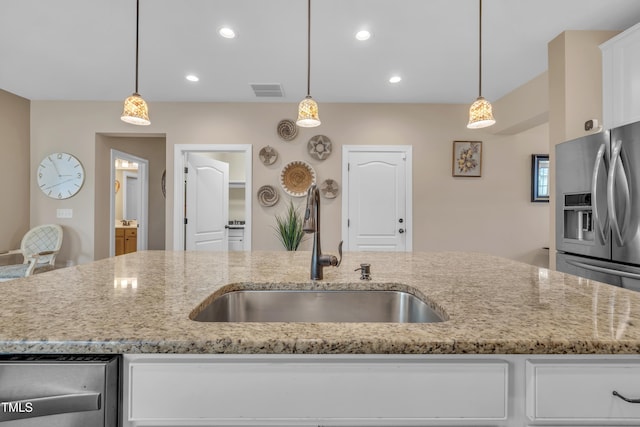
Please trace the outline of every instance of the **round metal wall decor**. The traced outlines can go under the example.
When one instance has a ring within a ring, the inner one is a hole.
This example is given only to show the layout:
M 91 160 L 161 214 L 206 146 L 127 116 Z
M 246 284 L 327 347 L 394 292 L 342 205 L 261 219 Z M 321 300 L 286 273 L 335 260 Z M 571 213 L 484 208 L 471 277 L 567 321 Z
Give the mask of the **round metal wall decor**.
M 316 183 L 316 174 L 313 168 L 307 163 L 303 161 L 292 161 L 285 166 L 281 171 L 280 180 L 281 185 L 284 191 L 291 196 L 296 197 L 301 197 L 305 196 L 307 191 L 311 185 Z
M 260 187 L 257 193 L 257 197 L 259 202 L 261 206 L 268 207 L 274 206 L 278 202 L 279 198 L 278 192 L 276 188 L 270 185 L 265 185 Z
M 291 141 L 296 137 L 298 132 L 298 128 L 296 124 L 293 120 L 287 119 L 283 119 L 278 123 L 277 128 L 277 132 L 280 137 L 281 138 L 286 141 Z
M 308 145 L 308 151 L 311 157 L 319 160 L 323 160 L 327 158 L 331 153 L 332 149 L 332 144 L 329 138 L 323 135 L 316 135 L 309 140 Z

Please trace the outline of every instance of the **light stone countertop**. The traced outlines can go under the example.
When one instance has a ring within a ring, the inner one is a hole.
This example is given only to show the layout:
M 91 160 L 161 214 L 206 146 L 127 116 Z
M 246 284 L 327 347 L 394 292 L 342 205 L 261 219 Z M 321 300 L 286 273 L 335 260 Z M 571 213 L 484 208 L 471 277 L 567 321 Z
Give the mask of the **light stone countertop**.
M 325 268 L 323 282 L 309 281 L 310 252 L 235 252 L 213 253 L 144 251 L 58 270 L 19 280 L 0 283 L 0 353 L 288 353 L 329 354 L 367 353 L 386 354 L 565 354 L 640 354 L 640 293 L 622 289 L 505 259 L 478 253 L 346 253 L 340 268 Z M 250 287 L 256 285 L 263 288 L 396 289 L 407 290 L 425 299 L 449 318 L 445 322 L 424 324 L 361 323 L 206 323 L 189 320 L 189 314 L 209 298 L 232 288 Z M 365 262 L 371 263 L 373 281 L 360 281 L 356 267 Z

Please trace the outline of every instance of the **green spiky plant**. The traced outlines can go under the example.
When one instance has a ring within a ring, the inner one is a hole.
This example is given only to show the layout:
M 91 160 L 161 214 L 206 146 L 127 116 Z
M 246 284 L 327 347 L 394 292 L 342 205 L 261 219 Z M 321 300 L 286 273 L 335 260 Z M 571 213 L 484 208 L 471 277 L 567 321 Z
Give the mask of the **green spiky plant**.
M 298 208 L 294 204 L 291 199 L 284 215 L 275 215 L 276 227 L 274 227 L 278 238 L 287 251 L 296 251 L 302 241 L 304 236 L 303 225 L 303 217 Z

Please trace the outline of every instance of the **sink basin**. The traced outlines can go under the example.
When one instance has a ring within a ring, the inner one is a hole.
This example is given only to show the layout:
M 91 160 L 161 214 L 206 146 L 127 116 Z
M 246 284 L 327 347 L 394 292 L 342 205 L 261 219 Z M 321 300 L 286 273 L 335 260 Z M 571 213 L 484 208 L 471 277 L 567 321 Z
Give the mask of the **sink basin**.
M 319 291 L 303 290 L 240 290 L 222 294 L 214 299 L 192 318 L 196 321 L 207 322 L 379 322 L 402 323 L 426 323 L 443 321 L 442 317 L 416 296 L 403 291 L 359 290 L 352 291 L 344 290 Z

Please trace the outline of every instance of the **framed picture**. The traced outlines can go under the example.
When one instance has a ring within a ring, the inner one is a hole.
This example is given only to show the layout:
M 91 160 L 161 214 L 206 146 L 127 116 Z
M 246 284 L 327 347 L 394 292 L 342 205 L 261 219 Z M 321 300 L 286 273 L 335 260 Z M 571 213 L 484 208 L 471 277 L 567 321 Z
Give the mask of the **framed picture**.
M 453 141 L 453 148 L 452 177 L 480 177 L 482 168 L 482 141 Z
M 532 154 L 531 173 L 531 202 L 549 202 L 549 154 Z

